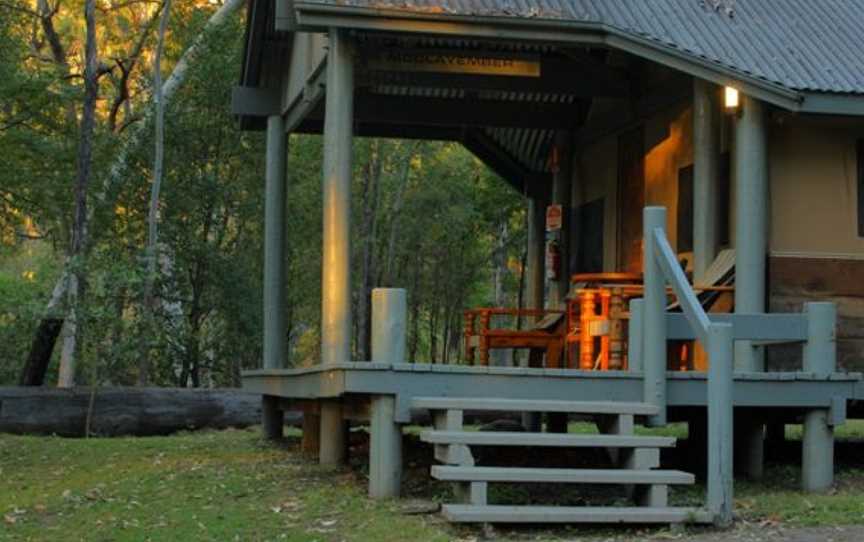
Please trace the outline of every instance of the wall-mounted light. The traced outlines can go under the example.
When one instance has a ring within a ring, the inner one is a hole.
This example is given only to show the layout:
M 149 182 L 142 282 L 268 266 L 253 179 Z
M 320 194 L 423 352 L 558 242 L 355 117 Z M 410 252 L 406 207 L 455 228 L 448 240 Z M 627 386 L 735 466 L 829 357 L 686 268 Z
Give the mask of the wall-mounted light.
M 724 105 L 727 111 L 732 111 L 737 109 L 740 105 L 740 95 L 738 90 L 729 86 L 724 87 Z

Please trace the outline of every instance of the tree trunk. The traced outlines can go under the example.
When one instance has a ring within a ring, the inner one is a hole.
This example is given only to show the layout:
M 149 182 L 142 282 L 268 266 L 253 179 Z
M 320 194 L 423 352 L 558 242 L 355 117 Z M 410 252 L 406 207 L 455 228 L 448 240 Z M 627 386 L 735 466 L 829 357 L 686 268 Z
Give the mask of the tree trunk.
M 81 120 L 77 162 L 77 173 L 74 191 L 75 199 L 75 211 L 71 239 L 70 258 L 75 264 L 69 277 L 67 294 L 68 306 L 66 325 L 61 353 L 59 387 L 74 387 L 78 354 L 80 350 L 83 325 L 82 310 L 86 285 L 86 264 L 85 259 L 88 219 L 87 196 L 92 166 L 92 147 L 95 128 L 95 112 L 98 93 L 98 68 L 95 21 L 95 0 L 86 0 L 85 7 L 86 38 L 84 79 L 85 89 Z
M 61 330 L 63 323 L 63 319 L 42 319 L 33 341 L 27 361 L 22 371 L 19 381 L 20 386 L 42 386 L 51 358 L 56 340 Z
M 362 250 L 361 257 L 361 275 L 358 307 L 357 330 L 357 353 L 360 360 L 371 360 L 370 344 L 371 300 L 372 279 L 374 275 L 373 264 L 373 253 L 376 237 L 377 223 L 378 189 L 382 166 L 379 144 L 376 140 L 372 146 L 372 151 L 364 172 L 363 201 L 363 221 L 361 225 Z
M 261 396 L 233 389 L 211 390 L 195 390 L 156 388 L 100 388 L 92 395 L 93 390 L 79 388 L 71 389 L 0 387 L 0 433 L 58 435 L 68 437 L 84 437 L 91 396 L 94 400 L 90 421 L 91 434 L 103 436 L 135 435 L 140 436 L 168 434 L 192 429 L 238 427 L 247 427 L 261 422 Z M 286 421 L 296 425 L 300 420 L 300 412 L 292 413 Z
M 159 195 L 163 176 L 164 156 L 164 119 L 165 107 L 163 97 L 161 66 L 161 60 L 164 47 L 165 34 L 170 16 L 171 0 L 165 0 L 164 7 L 159 27 L 157 46 L 155 52 L 153 78 L 155 93 L 153 98 L 155 110 L 155 141 L 153 178 L 148 216 L 148 240 L 146 254 L 146 261 L 147 267 L 145 275 L 144 296 L 144 303 L 150 325 L 149 333 L 156 333 L 156 303 L 155 286 L 157 270 L 158 224 L 158 217 Z M 150 355 L 143 351 L 139 358 L 139 364 L 138 385 L 143 386 L 149 382 L 149 365 Z
M 167 106 L 173 96 L 186 79 L 190 67 L 199 53 L 203 43 L 210 31 L 221 25 L 243 4 L 245 0 L 228 0 L 209 19 L 201 33 L 185 51 L 175 66 L 169 78 L 162 86 L 163 104 Z M 96 206 L 103 206 L 116 186 L 127 178 L 126 172 L 129 158 L 139 143 L 149 125 L 150 115 L 148 114 L 134 129 L 130 130 L 130 136 L 123 141 L 96 197 Z M 60 302 L 67 292 L 69 284 L 68 277 L 73 266 L 73 260 L 67 257 L 60 277 L 54 287 L 51 300 L 46 304 L 43 320 L 57 318 Z M 45 25 L 46 16 L 50 26 L 50 11 L 45 0 L 40 0 L 40 5 L 46 6 L 46 13 L 40 17 Z M 92 218 L 94 211 L 92 207 L 88 210 L 88 217 Z M 90 243 L 85 231 L 84 245 Z M 51 42 L 52 53 L 56 47 Z M 65 63 L 65 52 L 61 61 Z
M 384 265 L 384 276 L 382 282 L 384 286 L 390 287 L 394 286 L 395 274 L 395 246 L 398 229 L 399 219 L 404 202 L 405 193 L 407 188 L 410 175 L 410 167 L 414 157 L 419 149 L 421 142 L 416 140 L 410 148 L 403 164 L 392 207 L 390 228 L 388 239 L 386 257 Z

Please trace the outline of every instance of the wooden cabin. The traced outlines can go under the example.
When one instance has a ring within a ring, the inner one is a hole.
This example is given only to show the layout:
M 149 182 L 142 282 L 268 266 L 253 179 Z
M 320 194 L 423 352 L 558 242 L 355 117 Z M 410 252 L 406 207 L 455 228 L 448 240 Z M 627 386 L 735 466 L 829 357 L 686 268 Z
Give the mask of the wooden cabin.
M 735 443 L 745 450 L 747 473 L 760 477 L 765 427 L 804 419 L 803 488 L 820 492 L 832 484 L 833 427 L 845 421 L 847 401 L 864 395 L 859 317 L 862 289 L 855 277 L 864 253 L 864 145 L 864 58 L 850 52 L 863 48 L 864 0 L 817 3 L 801 0 L 584 0 L 560 1 L 250 0 L 241 80 L 232 102 L 243 128 L 267 130 L 264 368 L 244 373 L 244 386 L 263 395 L 265 432 L 278 436 L 284 408 L 304 408 L 304 442 L 325 464 L 344 461 L 344 423 L 355 418 L 371 424 L 370 494 L 377 497 L 399 495 L 401 429 L 419 409 L 433 412 L 436 428 L 423 436 L 444 466 L 433 468 L 432 476 L 455 483 L 457 502 L 444 509 L 452 521 L 645 522 L 710 521 L 725 523 L 731 519 L 733 418 Z M 350 187 L 352 138 L 368 136 L 458 141 L 500 175 L 529 206 L 528 309 L 565 309 L 573 273 L 644 273 L 644 296 L 630 307 L 629 365 L 605 373 L 584 368 L 431 366 L 404 359 L 404 290 L 380 290 L 373 297 L 373 361 L 350 360 Z M 285 368 L 283 255 L 286 135 L 318 132 L 324 135 L 321 366 L 304 369 Z M 668 507 L 668 485 L 693 482 L 687 473 L 660 470 L 657 449 L 670 443 L 636 441 L 633 423 L 664 424 L 671 420 L 687 420 L 693 433 L 707 434 L 708 484 L 705 508 L 691 510 Z M 487 483 L 542 481 L 569 483 L 619 483 L 635 486 L 636 506 L 613 509 L 501 507 L 487 501 Z M 619 447 L 619 471 L 492 469 L 475 465 L 471 447 L 491 445 Z M 734 253 L 734 309 L 707 315 L 693 291 L 725 249 Z M 463 411 L 524 411 L 529 432 L 519 436 L 476 436 L 462 431 Z M 592 414 L 606 433 L 601 439 L 540 432 L 532 413 Z M 667 370 L 668 342 L 673 339 L 697 340 L 708 353 L 709 363 L 685 374 Z M 557 246 L 556 272 L 544 268 L 549 244 Z M 682 313 L 667 311 L 667 286 L 673 290 Z M 550 208 L 561 222 L 547 231 L 546 216 Z

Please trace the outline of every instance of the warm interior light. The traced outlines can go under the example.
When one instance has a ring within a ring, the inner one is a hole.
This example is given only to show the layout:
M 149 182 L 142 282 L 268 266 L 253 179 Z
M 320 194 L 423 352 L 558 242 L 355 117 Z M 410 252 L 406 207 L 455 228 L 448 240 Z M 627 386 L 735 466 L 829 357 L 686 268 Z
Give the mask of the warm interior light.
M 725 107 L 728 109 L 733 109 L 739 107 L 740 102 L 739 97 L 739 91 L 732 87 L 727 86 L 725 89 Z

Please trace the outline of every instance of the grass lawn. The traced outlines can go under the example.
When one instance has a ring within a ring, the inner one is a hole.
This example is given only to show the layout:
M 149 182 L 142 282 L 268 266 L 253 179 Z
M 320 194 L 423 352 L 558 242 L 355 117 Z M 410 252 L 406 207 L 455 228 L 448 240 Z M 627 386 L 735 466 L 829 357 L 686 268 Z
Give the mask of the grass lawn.
M 353 472 L 328 470 L 301 459 L 297 453 L 264 443 L 256 430 L 183 434 L 169 437 L 96 439 L 84 440 L 0 435 L 0 540 L 126 541 L 163 540 L 364 540 L 387 541 L 452 539 L 438 515 L 412 516 L 399 514 L 393 502 L 376 503 L 364 497 L 364 484 Z
M 295 430 L 284 446 L 269 445 L 260 439 L 258 428 L 146 438 L 72 439 L 0 435 L 0 540 L 122 541 L 127 540 L 322 540 L 397 541 L 476 540 L 484 537 L 482 528 L 448 526 L 436 513 L 406 514 L 405 501 L 374 502 L 365 497 L 365 466 L 359 456 L 351 469 L 329 470 L 301 458 L 297 450 L 298 434 Z M 750 523 L 791 526 L 864 524 L 864 456 L 859 463 L 849 440 L 863 441 L 864 422 L 854 421 L 838 432 L 838 468 L 836 488 L 828 495 L 806 495 L 798 491 L 799 474 L 796 460 L 769 464 L 763 485 L 736 480 L 736 515 Z M 646 531 L 520 528 L 495 530 L 497 540 L 562 540 L 574 538 L 635 539 Z M 446 485 L 428 482 L 429 449 L 411 446 L 404 489 L 408 496 L 440 502 L 448 493 Z M 673 492 L 673 504 L 699 505 L 704 488 L 694 487 Z M 800 438 L 800 430 L 789 425 L 786 438 Z M 675 426 L 663 430 L 680 437 L 687 429 Z M 572 424 L 571 431 L 593 431 L 587 424 Z M 648 531 L 662 537 L 665 531 Z

